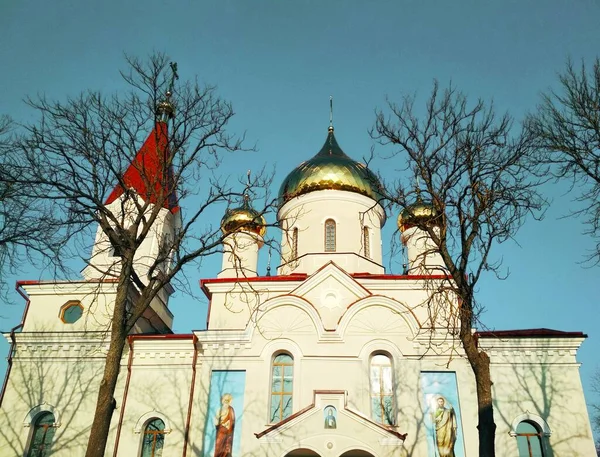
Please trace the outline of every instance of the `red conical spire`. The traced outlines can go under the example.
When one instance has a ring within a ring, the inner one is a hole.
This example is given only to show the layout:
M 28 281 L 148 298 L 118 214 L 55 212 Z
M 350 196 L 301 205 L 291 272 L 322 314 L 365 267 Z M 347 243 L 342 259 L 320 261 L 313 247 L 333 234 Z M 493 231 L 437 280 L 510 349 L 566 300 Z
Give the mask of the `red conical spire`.
M 158 121 L 133 161 L 123 175 L 122 180 L 127 188 L 132 188 L 146 201 L 156 204 L 159 197 L 164 197 L 163 206 L 173 213 L 177 212 L 179 208 L 173 181 L 173 173 L 172 166 L 167 167 L 168 153 L 168 129 L 167 122 Z M 119 183 L 107 198 L 105 204 L 110 204 L 123 194 L 124 188 Z

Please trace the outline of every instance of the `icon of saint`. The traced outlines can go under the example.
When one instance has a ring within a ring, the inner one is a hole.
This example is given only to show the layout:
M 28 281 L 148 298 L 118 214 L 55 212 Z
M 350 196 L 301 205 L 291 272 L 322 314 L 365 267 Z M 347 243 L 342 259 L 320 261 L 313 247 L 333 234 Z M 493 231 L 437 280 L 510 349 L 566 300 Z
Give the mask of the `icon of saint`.
M 216 435 L 214 457 L 232 457 L 233 440 L 235 423 L 235 412 L 231 404 L 233 398 L 231 394 L 227 393 L 221 397 L 221 406 L 215 417 Z
M 435 441 L 439 457 L 455 457 L 454 447 L 457 437 L 457 424 L 456 415 L 454 409 L 449 403 L 447 405 L 444 397 L 438 395 L 436 408 L 432 413 L 432 420 L 434 425 Z
M 337 428 L 336 419 L 334 413 L 334 409 L 333 407 L 329 407 L 325 410 L 327 411 L 327 415 L 325 418 L 324 428 L 327 429 L 335 429 Z

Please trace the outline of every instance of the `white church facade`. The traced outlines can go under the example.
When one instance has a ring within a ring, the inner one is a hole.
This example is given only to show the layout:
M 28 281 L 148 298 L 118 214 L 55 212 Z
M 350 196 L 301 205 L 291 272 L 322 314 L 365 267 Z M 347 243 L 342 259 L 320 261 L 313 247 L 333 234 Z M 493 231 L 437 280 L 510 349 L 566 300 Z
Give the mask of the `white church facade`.
M 149 308 L 143 321 L 132 331 L 123 357 L 106 456 L 121 457 L 248 457 L 252 456 L 283 457 L 476 457 L 478 453 L 476 386 L 471 368 L 448 325 L 436 325 L 458 305 L 449 297 L 440 313 L 432 313 L 431 291 L 447 279 L 439 256 L 431 250 L 426 234 L 411 224 L 411 217 L 430 217 L 432 209 L 421 201 L 399 220 L 409 260 L 406 275 L 387 274 L 383 266 L 381 230 L 387 215 L 378 202 L 378 180 L 366 166 L 351 159 L 340 149 L 331 126 L 321 151 L 288 174 L 280 189 L 281 264 L 271 276 L 258 276 L 257 263 L 265 232 L 264 221 L 247 200 L 238 208 L 228 211 L 220 224 L 225 235 L 222 271 L 214 278 L 201 280 L 200 286 L 210 303 L 206 329 L 188 334 L 173 334 L 167 291 Z M 107 331 L 118 284 L 96 274 L 107 264 L 105 240 L 99 232 L 91 262 L 82 279 L 65 282 L 20 281 L 18 287 L 26 302 L 22 323 L 5 336 L 11 344 L 9 368 L 0 399 L 0 456 L 61 457 L 84 456 L 108 342 Z M 478 345 L 490 355 L 498 457 L 588 457 L 596 455 L 576 357 L 585 334 L 545 329 L 478 332 Z M 174 231 L 179 222 L 176 214 L 166 209 L 157 224 L 162 234 Z M 158 245 L 150 240 L 138 262 L 154 255 Z

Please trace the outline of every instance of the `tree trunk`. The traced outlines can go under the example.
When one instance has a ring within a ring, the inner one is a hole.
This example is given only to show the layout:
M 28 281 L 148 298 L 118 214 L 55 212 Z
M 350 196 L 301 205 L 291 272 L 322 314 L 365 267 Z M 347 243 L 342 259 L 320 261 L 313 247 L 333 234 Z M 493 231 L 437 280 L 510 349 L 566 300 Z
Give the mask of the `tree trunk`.
M 479 350 L 476 339 L 471 332 L 469 325 L 461 324 L 461 340 L 473 372 L 475 376 L 477 396 L 478 416 L 479 457 L 495 457 L 495 433 L 496 427 L 493 415 L 492 390 L 492 384 L 490 372 L 490 360 L 488 355 L 484 352 Z
M 100 384 L 94 416 L 85 457 L 104 457 L 113 413 L 116 405 L 114 394 L 119 374 L 122 356 L 127 336 L 126 329 L 124 325 L 128 291 L 130 283 L 129 269 L 123 267 L 119 283 L 115 300 L 114 313 L 112 319 L 110 343 L 106 358 L 106 362 L 102 380 Z
M 479 457 L 495 457 L 495 436 L 496 426 L 494 420 L 492 398 L 492 384 L 490 374 L 490 361 L 488 355 L 484 352 L 479 352 L 477 362 L 471 366 L 475 375 L 477 392 L 478 412 Z

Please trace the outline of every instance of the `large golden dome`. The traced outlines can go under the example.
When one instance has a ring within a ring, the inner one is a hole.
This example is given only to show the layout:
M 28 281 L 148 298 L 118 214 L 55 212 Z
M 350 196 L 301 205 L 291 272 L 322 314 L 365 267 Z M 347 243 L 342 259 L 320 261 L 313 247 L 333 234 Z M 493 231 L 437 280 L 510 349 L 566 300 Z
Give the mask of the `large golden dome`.
M 266 221 L 261 214 L 250 206 L 248 197 L 244 195 L 244 202 L 242 206 L 237 208 L 227 210 L 221 221 L 221 229 L 225 236 L 235 232 L 244 231 L 254 233 L 264 237 L 266 230 Z
M 280 205 L 284 204 L 293 198 L 314 191 L 331 189 L 355 192 L 379 201 L 381 197 L 381 185 L 376 175 L 363 164 L 353 160 L 344 153 L 336 141 L 332 127 L 331 126 L 325 143 L 319 152 L 311 159 L 302 163 L 290 173 L 282 183 L 279 193 Z

